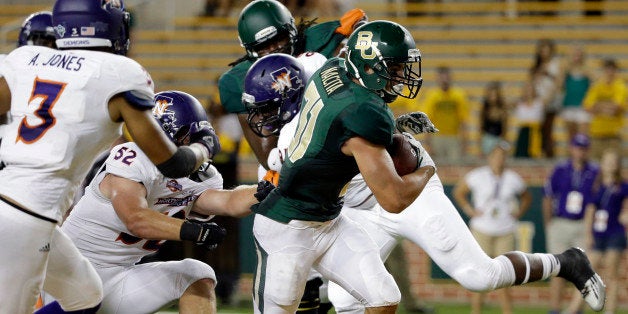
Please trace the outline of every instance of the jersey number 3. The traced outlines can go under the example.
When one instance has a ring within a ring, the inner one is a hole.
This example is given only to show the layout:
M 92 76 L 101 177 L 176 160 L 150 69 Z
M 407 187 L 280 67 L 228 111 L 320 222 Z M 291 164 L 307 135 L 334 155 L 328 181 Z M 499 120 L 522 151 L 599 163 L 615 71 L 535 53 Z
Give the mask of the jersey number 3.
M 30 125 L 27 120 L 27 117 L 22 118 L 18 131 L 16 142 L 21 141 L 27 144 L 35 142 L 40 138 L 56 123 L 56 119 L 52 113 L 52 109 L 66 86 L 66 83 L 44 80 L 37 78 L 36 77 L 33 88 L 28 104 L 30 106 L 32 102 L 39 101 L 39 105 L 33 114 L 43 122 L 35 125 Z

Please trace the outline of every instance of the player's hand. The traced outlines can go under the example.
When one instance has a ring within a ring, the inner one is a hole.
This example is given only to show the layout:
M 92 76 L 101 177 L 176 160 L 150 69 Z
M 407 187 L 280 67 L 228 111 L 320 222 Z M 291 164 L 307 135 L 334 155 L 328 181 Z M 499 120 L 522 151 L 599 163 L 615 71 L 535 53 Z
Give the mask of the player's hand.
M 261 202 L 269 195 L 271 191 L 275 189 L 277 187 L 270 182 L 271 181 L 264 180 L 260 180 L 262 181 L 258 182 L 257 191 L 254 195 L 255 198 L 260 202 Z
M 422 112 L 418 111 L 402 115 L 396 118 L 395 122 L 395 126 L 398 131 L 402 133 L 405 132 L 412 134 L 435 133 L 439 131 L 430 120 L 428 116 Z
M 216 248 L 224 239 L 226 235 L 226 230 L 222 227 L 212 222 L 205 222 L 193 220 L 185 220 L 184 225 L 189 223 L 191 227 L 197 230 L 198 234 L 195 240 L 193 240 L 195 244 L 203 247 L 208 250 L 212 250 Z
M 355 8 L 348 11 L 341 17 L 340 22 L 340 26 L 334 31 L 345 36 L 345 37 L 349 37 L 354 30 L 360 26 L 368 22 L 368 17 L 363 9 Z
M 402 132 L 402 135 L 407 138 L 408 141 L 415 150 L 417 154 L 418 158 L 418 165 L 417 169 L 426 166 L 432 166 L 436 171 L 436 166 L 434 162 L 431 157 L 423 147 L 419 141 L 414 138 L 414 136 L 407 132 Z
M 209 153 L 209 159 L 211 159 L 220 151 L 221 147 L 218 137 L 214 129 L 211 124 L 207 121 L 202 121 L 198 122 L 195 122 L 190 125 L 190 143 L 197 143 L 201 144 L 206 147 Z

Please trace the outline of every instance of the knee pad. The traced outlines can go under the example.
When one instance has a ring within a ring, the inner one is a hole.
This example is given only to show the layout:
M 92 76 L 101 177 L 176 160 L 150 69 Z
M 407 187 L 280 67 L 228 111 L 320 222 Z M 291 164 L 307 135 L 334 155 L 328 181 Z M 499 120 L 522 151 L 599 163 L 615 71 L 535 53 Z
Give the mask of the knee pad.
M 365 306 L 369 307 L 385 306 L 397 304 L 401 301 L 401 293 L 393 278 L 391 274 L 386 273 L 385 277 L 378 281 L 373 282 L 373 284 L 376 288 L 374 291 L 378 293 L 377 298 L 378 299 L 377 303 L 366 302 Z
M 180 261 L 174 262 L 179 264 L 175 266 L 177 272 L 181 273 L 183 280 L 187 281 L 191 283 L 195 282 L 201 279 L 209 279 L 213 280 L 216 285 L 217 283 L 217 279 L 214 271 L 212 267 L 207 264 L 197 260 L 189 258 L 187 258 Z
M 454 275 L 454 279 L 460 283 L 465 288 L 474 292 L 484 292 L 494 290 L 498 288 L 510 286 L 514 283 L 514 270 L 509 260 L 505 256 L 501 255 L 489 261 L 488 263 L 477 264 L 472 267 L 466 267 L 458 271 Z
M 289 306 L 298 304 L 304 288 L 303 282 L 307 281 L 307 271 L 302 274 L 297 270 L 302 268 L 298 263 L 294 256 L 281 254 L 277 254 L 273 257 L 273 262 L 268 261 L 265 276 L 265 284 L 263 293 L 265 297 L 271 300 L 275 303 L 281 306 Z

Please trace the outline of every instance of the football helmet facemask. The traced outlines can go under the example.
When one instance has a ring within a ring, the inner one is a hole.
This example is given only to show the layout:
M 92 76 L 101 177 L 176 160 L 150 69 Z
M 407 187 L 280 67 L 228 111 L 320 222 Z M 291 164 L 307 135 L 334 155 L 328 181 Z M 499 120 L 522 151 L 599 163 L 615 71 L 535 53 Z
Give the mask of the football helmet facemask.
M 165 132 L 177 146 L 185 145 L 189 145 L 190 132 L 190 125 L 195 122 L 207 121 L 207 116 L 203 107 L 199 101 L 191 95 L 181 91 L 164 91 L 155 94 L 154 99 L 153 115 L 157 120 Z
M 242 100 L 249 114 L 247 120 L 250 127 L 254 133 L 261 137 L 266 137 L 279 134 L 280 130 L 286 123 L 290 122 L 299 111 L 305 86 L 305 72 L 300 62 L 295 58 L 286 54 L 277 53 L 262 57 L 254 63 L 248 71 L 244 81 L 244 89 Z
M 263 51 L 267 54 L 279 52 L 283 53 L 292 54 L 294 49 L 294 42 L 296 41 L 297 31 L 294 19 L 288 9 L 278 1 L 274 0 L 258 0 L 253 1 L 243 8 L 238 19 L 238 35 L 241 45 L 246 49 L 247 53 L 250 57 L 256 58 L 260 57 L 259 51 Z M 268 50 L 268 46 L 285 40 L 287 43 L 272 50 Z
M 29 45 L 44 46 L 52 48 L 56 48 L 55 40 L 56 40 L 55 34 L 52 21 L 52 12 L 48 11 L 41 11 L 34 13 L 27 17 L 22 24 L 18 39 L 18 47 Z
M 57 0 L 53 7 L 53 23 L 57 39 L 56 41 L 58 48 L 63 49 L 94 47 L 110 47 L 113 53 L 124 55 L 127 53 L 130 45 L 129 35 L 130 21 L 130 14 L 126 12 L 122 0 Z
M 346 47 L 347 51 L 345 58 L 349 64 L 348 71 L 365 87 L 376 92 L 388 103 L 392 102 L 399 96 L 406 98 L 415 98 L 422 84 L 421 69 L 421 54 L 410 32 L 402 26 L 396 23 L 388 21 L 373 21 L 357 28 L 348 39 Z

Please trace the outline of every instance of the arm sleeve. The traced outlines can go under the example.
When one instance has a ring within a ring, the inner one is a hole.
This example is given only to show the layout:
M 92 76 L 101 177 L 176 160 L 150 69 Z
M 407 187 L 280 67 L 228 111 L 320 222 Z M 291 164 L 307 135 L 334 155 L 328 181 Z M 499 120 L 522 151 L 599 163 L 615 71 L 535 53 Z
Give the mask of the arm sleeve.
M 126 143 L 115 146 L 111 151 L 105 162 L 105 171 L 114 175 L 144 184 L 147 189 L 150 185 L 149 183 L 158 175 L 157 170 L 150 160 L 148 158 L 139 148 L 135 143 Z
M 392 142 L 392 135 L 394 130 L 394 126 L 392 114 L 389 110 L 374 104 L 364 103 L 360 104 L 355 104 L 346 109 L 342 116 L 343 124 L 347 131 L 346 137 L 340 142 L 343 142 L 354 135 L 359 136 L 376 145 L 389 146 Z
M 334 53 L 336 49 L 342 42 L 346 38 L 341 34 L 335 33 L 335 31 L 340 25 L 340 21 L 337 20 L 318 24 L 312 26 L 305 30 L 305 51 L 317 52 L 328 58 L 334 57 Z
M 233 73 L 237 68 L 232 68 L 231 70 L 223 74 L 220 78 L 218 84 L 220 99 L 220 101 L 225 110 L 230 113 L 234 113 L 238 114 L 247 112 L 245 107 L 242 103 L 243 83 L 242 81 L 237 79 L 235 73 Z
M 112 65 L 119 69 L 127 69 L 124 71 L 118 71 L 119 75 L 119 82 L 117 85 L 117 90 L 114 91 L 113 95 L 122 93 L 129 103 L 138 108 L 147 109 L 151 110 L 154 96 L 154 84 L 152 79 L 147 70 L 143 68 L 140 64 L 129 58 L 116 59 L 116 65 Z

